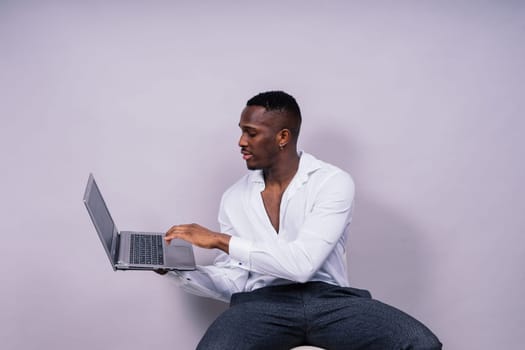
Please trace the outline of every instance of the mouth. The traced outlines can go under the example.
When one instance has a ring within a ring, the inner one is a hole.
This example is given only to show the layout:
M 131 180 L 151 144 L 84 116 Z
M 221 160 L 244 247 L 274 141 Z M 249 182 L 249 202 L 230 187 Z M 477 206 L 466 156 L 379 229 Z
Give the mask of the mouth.
M 252 158 L 253 156 L 254 155 L 249 152 L 244 150 L 241 150 L 242 157 L 244 160 L 248 160 Z

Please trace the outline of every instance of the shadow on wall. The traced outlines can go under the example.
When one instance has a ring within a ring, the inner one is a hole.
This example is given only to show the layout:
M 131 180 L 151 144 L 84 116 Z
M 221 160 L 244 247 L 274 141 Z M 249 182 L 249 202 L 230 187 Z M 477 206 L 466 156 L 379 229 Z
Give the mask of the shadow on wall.
M 356 198 L 354 215 L 347 247 L 349 260 L 349 275 L 352 286 L 370 290 L 373 297 L 409 312 L 420 309 L 426 301 L 421 298 L 427 283 L 429 266 L 427 257 L 430 248 L 424 241 L 424 235 L 413 223 L 394 208 L 386 206 L 380 198 L 374 198 L 366 190 L 366 172 L 367 164 L 375 160 L 365 160 L 358 144 L 342 131 L 348 128 L 332 128 L 329 130 L 317 129 L 315 134 L 303 139 L 307 145 L 306 151 L 349 172 L 356 183 Z
M 364 198 L 359 198 L 351 231 L 348 247 L 350 281 L 358 287 L 369 289 L 376 298 L 409 312 L 420 309 L 425 303 L 421 296 L 426 294 L 424 290 L 427 285 L 426 281 L 429 277 L 427 251 L 420 231 L 407 220 L 390 208 L 384 207 L 382 203 Z

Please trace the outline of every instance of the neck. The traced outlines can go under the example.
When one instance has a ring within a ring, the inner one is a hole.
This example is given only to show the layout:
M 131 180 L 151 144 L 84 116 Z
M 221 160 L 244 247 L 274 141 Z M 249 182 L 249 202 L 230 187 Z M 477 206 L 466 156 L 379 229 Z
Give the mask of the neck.
M 263 172 L 266 186 L 271 186 L 286 187 L 290 182 L 293 178 L 297 172 L 299 165 L 300 158 L 296 151 L 287 151 L 289 152 L 284 152 L 275 165 L 269 168 L 263 169 Z

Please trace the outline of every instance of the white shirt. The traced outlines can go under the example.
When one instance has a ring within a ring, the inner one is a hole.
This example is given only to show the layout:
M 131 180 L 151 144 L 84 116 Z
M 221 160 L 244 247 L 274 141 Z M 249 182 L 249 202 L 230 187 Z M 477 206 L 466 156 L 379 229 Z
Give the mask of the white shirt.
M 342 286 L 348 286 L 345 246 L 352 215 L 353 202 L 355 191 L 354 183 L 349 174 L 334 166 L 321 161 L 301 151 L 298 171 L 283 194 L 280 207 L 280 221 L 279 233 L 274 229 L 264 207 L 261 192 L 266 188 L 261 170 L 251 171 L 232 186 L 223 194 L 218 217 L 222 233 L 232 235 L 229 246 L 229 254 L 221 253 L 216 259 L 213 265 L 197 267 L 196 271 L 178 272 L 170 273 L 179 283 L 188 292 L 229 302 L 232 293 L 251 291 L 265 286 L 312 281 L 320 281 Z

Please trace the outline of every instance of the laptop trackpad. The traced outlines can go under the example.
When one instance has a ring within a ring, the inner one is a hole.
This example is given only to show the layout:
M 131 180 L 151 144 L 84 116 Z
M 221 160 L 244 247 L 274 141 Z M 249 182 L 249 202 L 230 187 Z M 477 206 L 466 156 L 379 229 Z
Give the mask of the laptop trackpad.
M 193 251 L 191 247 L 178 245 L 173 245 L 168 247 L 167 251 L 167 255 L 166 266 L 171 267 L 194 267 L 194 263 L 195 264 Z

